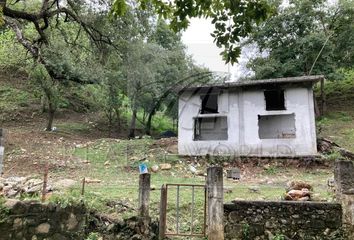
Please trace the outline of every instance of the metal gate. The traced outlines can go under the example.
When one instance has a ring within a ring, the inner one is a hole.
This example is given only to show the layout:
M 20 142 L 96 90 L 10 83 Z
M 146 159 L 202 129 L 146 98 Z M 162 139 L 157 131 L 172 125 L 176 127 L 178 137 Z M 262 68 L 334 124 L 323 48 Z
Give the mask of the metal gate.
M 167 184 L 162 186 L 161 191 L 160 211 L 160 215 L 159 234 L 161 239 L 167 236 L 173 236 L 196 237 L 205 237 L 206 233 L 206 213 L 207 189 L 205 185 L 183 184 Z M 181 199 L 185 200 L 188 199 L 188 194 L 185 196 L 181 196 L 181 192 L 186 190 L 184 189 L 189 189 L 191 193 L 190 199 L 190 214 L 188 223 L 190 223 L 188 231 L 184 231 L 181 228 L 181 221 L 186 221 L 186 219 L 183 219 L 181 213 L 181 207 L 185 207 L 180 205 Z M 173 220 L 175 226 L 171 227 L 172 224 L 166 221 L 172 217 L 168 214 L 171 210 L 175 212 L 175 216 Z M 175 193 L 175 200 L 172 199 L 175 205 L 175 211 L 172 210 L 168 203 L 171 198 Z M 202 217 L 202 222 L 196 227 L 195 222 L 196 217 Z M 199 201 L 196 205 L 196 195 L 199 196 L 198 194 L 202 194 L 202 199 L 198 198 L 202 203 Z M 202 216 L 198 215 L 197 210 L 201 210 L 202 207 Z

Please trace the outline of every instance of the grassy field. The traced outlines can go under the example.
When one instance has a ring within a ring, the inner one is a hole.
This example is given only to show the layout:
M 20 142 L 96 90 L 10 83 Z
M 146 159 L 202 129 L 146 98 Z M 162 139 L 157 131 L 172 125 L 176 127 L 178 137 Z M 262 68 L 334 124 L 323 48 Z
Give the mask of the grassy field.
M 317 121 L 318 135 L 320 137 L 325 137 L 330 139 L 338 144 L 342 147 L 354 152 L 354 107 L 345 111 L 331 111 L 327 112 L 324 116 Z
M 125 140 L 101 139 L 70 149 L 64 149 L 66 155 L 73 155 L 82 164 L 75 172 L 75 174 L 67 177 L 77 179 L 78 183 L 74 188 L 63 195 L 58 196 L 54 195 L 51 200 L 67 205 L 70 201 L 77 201 L 83 198 L 91 208 L 104 212 L 114 218 L 128 217 L 135 214 L 138 200 L 138 182 L 139 176 L 138 167 L 139 163 L 146 163 L 149 167 L 163 163 L 168 163 L 172 164 L 172 169 L 151 174 L 151 183 L 154 190 L 151 193 L 151 216 L 158 218 L 160 197 L 160 187 L 164 184 L 170 183 L 191 184 L 205 184 L 205 176 L 193 175 L 189 168 L 192 161 L 201 174 L 206 173 L 207 164 L 204 159 L 181 158 L 176 155 L 169 153 L 169 145 L 161 147 L 158 140 L 146 139 Z M 327 180 L 332 177 L 332 170 L 325 167 L 321 168 L 299 168 L 295 166 L 285 167 L 277 163 L 264 166 L 241 165 L 242 172 L 241 180 L 224 179 L 224 192 L 225 202 L 236 200 L 282 200 L 287 184 L 291 180 L 299 180 L 306 181 L 314 187 L 312 198 L 318 201 L 333 201 L 333 195 L 327 188 Z M 180 191 L 180 203 L 179 207 L 181 220 L 180 231 L 190 232 L 191 222 L 192 188 L 182 187 Z M 200 230 L 203 223 L 203 213 L 204 193 L 203 189 L 195 190 L 195 216 L 194 221 L 195 230 Z M 169 189 L 168 202 L 168 221 L 169 231 L 176 231 L 176 188 Z M 81 185 L 80 181 L 83 177 L 102 181 L 98 183 L 86 184 L 85 195 L 80 197 Z M 129 207 L 123 210 L 112 207 L 112 201 L 115 206 L 125 205 Z M 64 177 L 65 172 L 59 171 L 51 174 Z

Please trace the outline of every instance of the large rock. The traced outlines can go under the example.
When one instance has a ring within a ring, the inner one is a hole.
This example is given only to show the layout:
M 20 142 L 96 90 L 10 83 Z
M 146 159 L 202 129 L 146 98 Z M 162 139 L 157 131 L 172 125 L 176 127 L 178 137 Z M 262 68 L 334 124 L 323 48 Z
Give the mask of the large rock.
M 74 230 L 76 227 L 77 229 L 78 223 L 76 216 L 72 213 L 71 213 L 67 221 L 67 222 L 66 226 L 69 231 Z
M 74 186 L 77 182 L 77 181 L 70 179 L 63 179 L 59 180 L 53 183 L 53 190 L 62 190 L 70 188 Z
M 11 208 L 16 205 L 19 201 L 20 200 L 14 199 L 7 199 L 5 203 L 4 204 L 5 207 L 7 208 Z
M 301 189 L 303 190 L 297 190 L 293 189 L 286 193 L 285 198 L 285 200 L 300 201 L 309 201 L 311 196 L 310 193 L 310 191 L 306 188 Z
M 301 190 L 305 188 L 309 190 L 313 190 L 312 186 L 309 184 L 303 181 L 291 181 L 287 183 L 288 189 L 288 191 L 293 190 Z
M 49 233 L 50 228 L 50 224 L 48 223 L 43 223 L 39 225 L 38 225 L 36 229 L 36 232 L 40 234 L 45 234 Z
M 167 163 L 162 163 L 164 164 L 160 164 L 160 169 L 163 170 L 170 170 L 172 168 L 171 164 Z

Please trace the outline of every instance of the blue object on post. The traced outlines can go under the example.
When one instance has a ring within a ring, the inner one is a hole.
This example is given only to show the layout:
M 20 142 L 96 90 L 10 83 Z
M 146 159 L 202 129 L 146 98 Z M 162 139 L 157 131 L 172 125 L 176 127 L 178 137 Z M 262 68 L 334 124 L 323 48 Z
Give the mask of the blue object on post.
M 142 163 L 143 164 L 139 164 L 139 170 L 140 174 L 144 174 L 148 173 L 148 169 L 146 164 Z

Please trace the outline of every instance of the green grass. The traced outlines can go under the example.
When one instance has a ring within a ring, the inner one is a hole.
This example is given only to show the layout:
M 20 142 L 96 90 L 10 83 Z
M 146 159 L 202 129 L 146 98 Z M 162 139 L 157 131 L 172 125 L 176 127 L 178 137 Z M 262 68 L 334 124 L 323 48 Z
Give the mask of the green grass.
M 145 163 L 150 167 L 154 165 L 167 162 L 172 164 L 172 169 L 151 174 L 151 184 L 156 190 L 151 191 L 150 200 L 151 198 L 150 208 L 151 216 L 157 217 L 159 213 L 160 187 L 164 184 L 169 183 L 192 184 L 205 184 L 205 176 L 194 176 L 189 171 L 185 160 L 174 155 L 166 155 L 164 150 L 158 149 L 153 145 L 155 140 L 147 139 L 124 140 L 104 139 L 99 140 L 87 146 L 80 147 L 72 150 L 72 154 L 82 160 L 90 161 L 90 164 L 81 164 L 79 169 L 74 176 L 67 176 L 79 180 L 77 185 L 65 195 L 54 197 L 55 201 L 62 204 L 66 204 L 72 201 L 85 201 L 90 208 L 110 213 L 116 211 L 105 204 L 111 200 L 118 200 L 131 205 L 132 209 L 120 214 L 119 217 L 127 217 L 135 214 L 138 201 L 138 186 L 139 176 L 138 167 L 139 163 Z M 224 193 L 225 203 L 236 199 L 243 200 L 281 200 L 285 192 L 286 183 L 291 180 L 303 180 L 314 186 L 315 200 L 332 200 L 332 194 L 327 191 L 327 179 L 332 176 L 332 171 L 325 169 L 315 169 L 306 171 L 295 168 L 289 169 L 271 165 L 268 169 L 263 169 L 256 174 L 254 181 L 241 179 L 240 181 L 224 179 L 224 188 L 230 190 Z M 190 231 L 191 223 L 191 204 L 192 194 L 190 188 L 181 187 L 180 206 L 181 223 L 180 230 L 186 232 Z M 175 231 L 176 205 L 176 188 L 172 186 L 169 190 L 167 222 L 169 231 Z M 196 230 L 200 230 L 203 222 L 203 213 L 204 193 L 202 189 L 195 192 L 195 202 L 196 206 L 194 224 Z M 102 180 L 101 183 L 86 184 L 84 197 L 80 197 L 81 187 L 81 181 L 83 177 Z M 197 168 L 205 173 L 206 165 L 202 165 Z M 255 192 L 249 189 L 255 186 L 259 190 Z
M 328 138 L 339 144 L 341 146 L 351 151 L 354 151 L 354 110 L 353 106 L 354 102 L 354 70 L 339 69 L 338 73 L 342 75 L 342 79 L 334 81 L 326 81 L 325 84 L 324 90 L 326 97 L 327 110 L 324 116 L 317 121 L 318 131 L 318 136 Z M 314 90 L 319 101 L 320 92 L 319 83 Z
M 58 128 L 58 131 L 69 132 L 75 134 L 81 134 L 89 132 L 90 128 L 90 127 L 88 124 L 84 123 L 77 123 L 71 122 L 68 122 L 64 123 L 58 123 L 54 125 Z
M 10 86 L 2 85 L 0 85 L 0 110 L 3 112 L 9 112 L 18 110 L 21 108 L 28 107 L 34 97 L 29 93 L 23 90 L 17 89 Z
M 328 138 L 335 142 L 341 146 L 351 151 L 354 151 L 354 110 L 350 111 L 334 111 L 326 114 L 322 118 L 317 121 L 317 125 L 318 133 L 319 137 L 323 137 Z
M 4 199 L 1 195 L 0 197 L 0 223 L 2 223 L 6 222 L 7 219 L 9 214 L 9 209 L 4 205 L 5 201 L 5 197 Z

